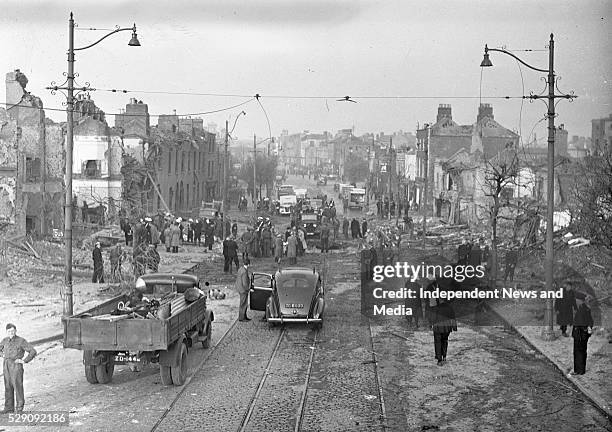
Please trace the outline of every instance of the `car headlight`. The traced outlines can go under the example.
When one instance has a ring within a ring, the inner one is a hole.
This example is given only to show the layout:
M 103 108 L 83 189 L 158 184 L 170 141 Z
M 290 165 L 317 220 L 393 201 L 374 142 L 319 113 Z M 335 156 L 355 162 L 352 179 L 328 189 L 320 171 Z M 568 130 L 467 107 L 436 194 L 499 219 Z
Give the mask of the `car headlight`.
M 146 289 L 146 285 L 145 281 L 141 278 L 140 277 L 136 280 L 135 284 L 135 288 L 139 291 L 145 291 Z
M 313 228 L 314 226 L 316 229 L 317 225 L 318 224 L 313 224 Z

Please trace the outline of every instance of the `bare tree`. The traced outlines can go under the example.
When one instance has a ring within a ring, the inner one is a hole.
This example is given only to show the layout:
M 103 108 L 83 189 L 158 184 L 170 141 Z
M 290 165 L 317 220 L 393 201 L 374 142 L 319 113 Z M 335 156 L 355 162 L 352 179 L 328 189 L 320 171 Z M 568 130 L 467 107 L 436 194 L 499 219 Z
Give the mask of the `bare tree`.
M 490 278 L 492 283 L 492 288 L 495 288 L 497 276 L 498 264 L 498 228 L 500 219 L 511 219 L 508 215 L 501 214 L 503 209 L 512 207 L 512 201 L 513 193 L 519 171 L 519 163 L 517 154 L 514 148 L 508 147 L 500 152 L 494 157 L 488 160 L 483 157 L 483 179 L 482 190 L 485 196 L 488 197 L 487 208 L 488 217 L 491 230 L 491 248 L 490 252 L 491 270 Z

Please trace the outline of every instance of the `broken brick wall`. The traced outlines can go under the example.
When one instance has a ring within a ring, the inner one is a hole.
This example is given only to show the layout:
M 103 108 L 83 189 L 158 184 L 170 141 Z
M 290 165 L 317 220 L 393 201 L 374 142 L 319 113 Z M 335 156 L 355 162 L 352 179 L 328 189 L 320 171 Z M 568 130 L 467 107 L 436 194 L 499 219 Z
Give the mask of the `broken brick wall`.
M 5 109 L 0 108 L 0 224 L 4 225 L 8 228 L 13 228 L 16 221 L 16 205 L 15 207 L 16 191 L 17 159 L 17 126 L 16 121 L 10 119 Z
M 26 91 L 27 78 L 18 70 L 6 74 L 6 97 L 8 118 L 16 124 L 15 147 L 16 168 L 15 183 L 15 222 L 13 230 L 18 236 L 30 232 L 39 235 L 49 234 L 52 227 L 62 225 L 63 218 L 60 203 L 60 212 L 57 211 L 58 202 L 63 202 L 57 198 L 63 195 L 64 154 L 63 147 L 63 133 L 61 127 L 46 119 L 41 99 Z

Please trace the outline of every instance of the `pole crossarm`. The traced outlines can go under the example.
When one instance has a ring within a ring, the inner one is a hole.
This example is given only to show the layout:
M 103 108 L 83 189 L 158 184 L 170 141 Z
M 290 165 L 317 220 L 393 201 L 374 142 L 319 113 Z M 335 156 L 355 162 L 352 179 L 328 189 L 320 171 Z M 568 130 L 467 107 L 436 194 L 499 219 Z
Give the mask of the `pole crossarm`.
M 489 52 L 489 51 L 500 52 L 508 55 L 514 58 L 522 64 L 531 69 L 536 71 L 548 73 L 551 72 L 547 69 L 545 69 L 537 68 L 528 64 L 518 57 L 510 52 L 502 49 L 493 48 L 489 48 L 486 44 L 485 47 L 485 54 Z
M 127 28 L 119 28 L 107 34 L 99 39 L 95 42 L 89 45 L 83 47 L 77 48 L 73 48 L 73 51 L 78 51 L 85 50 L 94 46 L 101 42 L 103 40 L 116 33 L 123 31 L 131 31 L 136 32 L 136 26 L 134 25 L 133 27 Z

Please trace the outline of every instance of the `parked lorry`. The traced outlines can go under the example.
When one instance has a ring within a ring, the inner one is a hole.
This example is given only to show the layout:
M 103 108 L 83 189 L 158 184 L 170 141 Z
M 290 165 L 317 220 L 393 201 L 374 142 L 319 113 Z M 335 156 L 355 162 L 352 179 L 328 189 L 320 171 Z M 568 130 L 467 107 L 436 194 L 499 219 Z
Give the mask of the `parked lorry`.
M 159 363 L 161 382 L 165 385 L 183 385 L 187 377 L 187 351 L 200 341 L 204 349 L 210 347 L 214 314 L 206 305 L 206 296 L 199 292 L 199 279 L 196 275 L 154 273 L 143 275 L 137 280 L 136 288 L 152 299 L 159 298 L 157 311 L 145 311 L 146 315 L 136 308 L 132 309 L 127 306 L 133 298 L 126 294 L 115 297 L 91 309 L 63 319 L 64 333 L 64 347 L 82 350 L 85 376 L 88 382 L 105 384 L 112 380 L 115 364 L 142 365 L 153 363 Z

